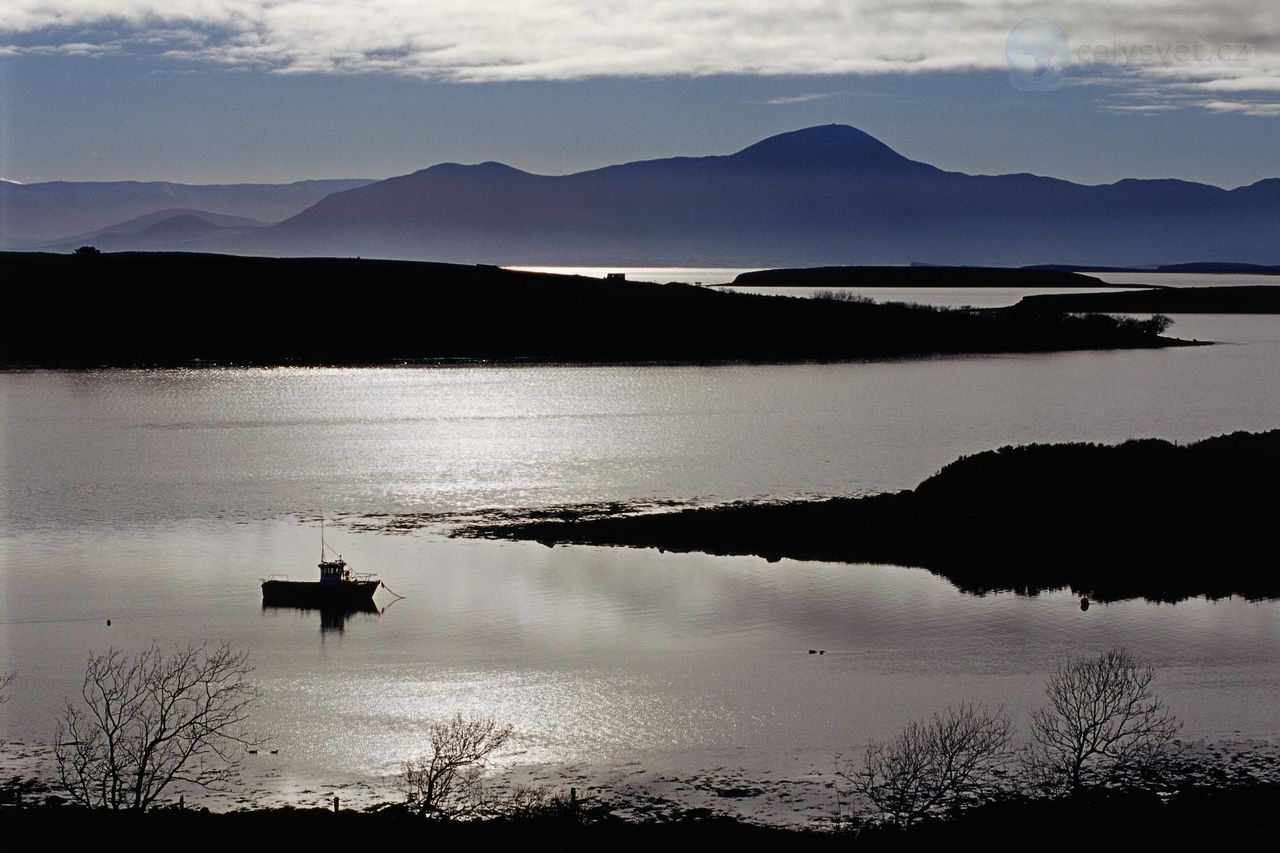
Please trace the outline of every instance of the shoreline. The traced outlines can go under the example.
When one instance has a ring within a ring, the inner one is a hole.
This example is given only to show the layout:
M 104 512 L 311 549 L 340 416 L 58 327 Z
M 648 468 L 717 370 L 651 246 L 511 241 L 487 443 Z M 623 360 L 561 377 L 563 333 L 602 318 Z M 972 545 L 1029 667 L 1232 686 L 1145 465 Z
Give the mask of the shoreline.
M 611 766 L 513 764 L 487 772 L 484 789 L 492 795 L 533 787 L 560 792 L 576 791 L 580 801 L 607 804 L 610 814 L 628 822 L 677 819 L 684 814 L 706 814 L 750 824 L 786 829 L 831 828 L 835 823 L 839 781 L 833 768 L 808 772 L 752 770 L 722 764 L 697 770 L 652 769 L 636 772 L 631 760 Z M 327 784 L 299 781 L 300 790 L 268 792 L 242 773 L 237 777 L 237 786 L 220 793 L 177 785 L 155 808 L 168 811 L 182 802 L 191 810 L 222 815 L 309 810 L 331 811 L 335 795 L 344 811 L 372 813 L 403 807 L 404 797 L 397 792 L 398 777 L 387 777 L 381 786 L 360 778 Z M 1280 784 L 1280 742 L 1275 738 L 1221 738 L 1181 742 L 1166 784 L 1169 789 Z M 78 808 L 60 792 L 56 778 L 33 764 L 17 765 L 6 761 L 0 781 L 0 806 Z M 6 746 L 22 748 L 28 756 L 47 747 L 12 740 Z M 844 755 L 858 755 L 860 746 Z
M 183 804 L 175 797 L 145 813 L 88 809 L 68 803 L 45 789 L 12 780 L 0 787 L 0 824 L 11 832 L 39 832 L 45 839 L 98 839 L 112 834 L 154 832 L 168 838 L 179 832 L 200 832 L 202 840 L 226 843 L 250 833 L 288 832 L 291 839 L 367 838 L 373 832 L 419 840 L 488 841 L 531 840 L 628 843 L 651 841 L 706 844 L 735 839 L 818 846 L 857 845 L 887 848 L 969 840 L 1006 839 L 1021 842 L 1051 824 L 1056 826 L 1054 841 L 1129 838 L 1146 842 L 1160 838 L 1185 842 L 1186 838 L 1260 840 L 1271 830 L 1271 809 L 1280 796 L 1280 758 L 1273 743 L 1229 749 L 1210 743 L 1178 763 L 1177 777 L 1155 790 L 1145 787 L 1092 788 L 1057 798 L 1016 791 L 953 811 L 939 812 L 905 828 L 849 814 L 841 792 L 830 788 L 831 806 L 790 824 L 765 821 L 716 806 L 714 796 L 707 805 L 675 803 L 651 792 L 556 788 L 555 795 L 540 805 L 468 819 L 432 820 L 415 815 L 401 802 L 384 801 L 356 807 L 344 799 L 311 806 L 252 803 L 225 810 L 211 810 L 194 800 Z M 721 804 L 758 797 L 772 782 L 766 781 L 719 789 Z
M 1082 346 L 1062 349 L 1032 350 L 1021 349 L 942 352 L 935 351 L 903 352 L 882 356 L 815 358 L 783 358 L 768 360 L 737 358 L 674 360 L 575 360 L 528 358 L 458 358 L 446 357 L 363 362 L 333 361 L 246 362 L 197 360 L 187 363 L 145 363 L 121 365 L 69 366 L 57 364 L 7 364 L 0 361 L 0 373 L 76 372 L 87 373 L 99 371 L 144 372 L 156 370 L 234 370 L 313 369 L 322 370 L 483 368 L 487 367 L 518 368 L 702 367 L 707 368 L 750 366 L 816 366 L 910 362 L 941 358 L 979 358 L 1016 355 L 1051 355 L 1076 352 L 1111 352 L 1217 346 L 1219 341 L 1162 338 L 1160 343 L 1105 347 Z
M 1045 314 L 1007 309 L 952 309 L 829 298 L 798 299 L 736 292 L 679 283 L 662 284 L 513 271 L 487 266 L 333 258 L 263 258 L 173 253 L 72 254 L 0 253 L 0 272 L 17 284 L 17 311 L 24 319 L 0 344 L 0 364 L 21 367 L 183 367 L 195 364 L 268 366 L 383 365 L 438 362 L 508 364 L 762 364 L 879 361 L 937 356 L 1181 347 L 1196 343 L 1163 336 L 1165 323 L 1095 314 Z M 176 282 L 200 298 L 196 308 L 174 306 L 169 296 Z M 315 287 L 327 285 L 334 296 L 315 300 Z M 86 288 L 95 281 L 119 282 L 118 288 Z

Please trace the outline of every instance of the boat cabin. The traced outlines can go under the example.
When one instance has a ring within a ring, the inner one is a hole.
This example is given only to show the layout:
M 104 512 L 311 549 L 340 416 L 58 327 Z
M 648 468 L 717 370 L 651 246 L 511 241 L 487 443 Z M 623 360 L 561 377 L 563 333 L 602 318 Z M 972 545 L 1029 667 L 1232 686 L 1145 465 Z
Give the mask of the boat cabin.
M 320 572 L 320 584 L 325 585 L 337 585 L 348 579 L 349 573 L 345 561 L 339 556 L 336 560 L 321 561 L 318 565 Z

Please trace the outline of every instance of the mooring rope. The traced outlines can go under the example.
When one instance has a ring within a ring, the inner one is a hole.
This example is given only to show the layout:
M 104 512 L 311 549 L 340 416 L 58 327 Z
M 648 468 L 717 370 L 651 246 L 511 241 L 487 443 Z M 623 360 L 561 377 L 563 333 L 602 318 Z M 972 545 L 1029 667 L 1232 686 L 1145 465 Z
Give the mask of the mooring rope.
M 406 596 L 400 595 L 392 590 L 384 581 L 380 581 L 381 586 L 385 589 L 391 594 L 398 600 L 406 598 Z

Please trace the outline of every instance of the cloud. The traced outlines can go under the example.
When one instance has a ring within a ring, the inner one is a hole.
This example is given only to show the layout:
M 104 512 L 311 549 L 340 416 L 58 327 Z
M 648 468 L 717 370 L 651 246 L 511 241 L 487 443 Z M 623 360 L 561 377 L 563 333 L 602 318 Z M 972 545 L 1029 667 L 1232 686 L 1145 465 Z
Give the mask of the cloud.
M 67 42 L 21 46 L 0 46 L 0 54 L 7 55 L 60 55 L 80 57 L 96 57 L 126 52 L 124 46 L 117 42 L 105 41 L 107 42 Z
M 1049 7 L 1027 0 L 538 0 L 6 0 L 0 7 L 0 53 L 127 51 L 183 62 L 297 74 L 388 74 L 456 83 L 620 77 L 922 73 L 1006 68 L 1006 38 L 1014 25 L 1029 15 L 1051 14 L 1069 36 L 1067 79 L 1080 84 L 1099 77 L 1125 85 L 1184 91 L 1189 102 L 1210 92 L 1237 94 L 1242 102 L 1280 89 L 1280 18 L 1272 0 L 1087 0 Z M 779 104 L 818 99 L 816 94 L 773 99 Z
M 1196 91 L 1233 92 L 1280 92 L 1280 69 L 1275 76 L 1260 76 L 1229 78 L 1225 77 L 1194 82 L 1186 84 L 1184 88 Z
M 773 106 L 794 104 L 811 102 L 828 98 L 836 94 L 833 92 L 825 92 L 823 93 L 809 93 L 797 95 L 776 97 L 762 101 L 754 102 L 760 104 Z
M 1109 104 L 1103 105 L 1102 109 L 1109 112 L 1121 113 L 1150 114 L 1180 110 L 1182 105 L 1171 103 L 1154 103 L 1152 104 Z
M 1196 106 L 1211 112 L 1236 114 L 1249 116 L 1270 117 L 1280 117 L 1280 103 L 1246 102 L 1211 100 L 1194 102 Z

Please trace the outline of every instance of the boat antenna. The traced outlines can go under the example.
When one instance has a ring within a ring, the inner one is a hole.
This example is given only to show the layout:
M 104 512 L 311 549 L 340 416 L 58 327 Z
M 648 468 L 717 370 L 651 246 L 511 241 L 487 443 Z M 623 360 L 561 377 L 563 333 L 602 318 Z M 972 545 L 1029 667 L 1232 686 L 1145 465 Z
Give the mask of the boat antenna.
M 324 562 L 325 558 L 324 524 L 324 510 L 322 506 L 320 517 L 321 547 L 321 562 Z

